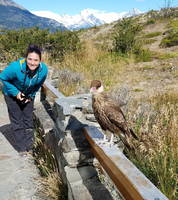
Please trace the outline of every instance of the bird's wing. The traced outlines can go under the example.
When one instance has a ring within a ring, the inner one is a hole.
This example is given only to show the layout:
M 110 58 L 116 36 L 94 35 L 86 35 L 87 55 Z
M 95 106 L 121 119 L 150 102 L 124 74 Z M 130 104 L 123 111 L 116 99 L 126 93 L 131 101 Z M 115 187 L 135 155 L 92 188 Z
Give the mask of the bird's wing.
M 111 106 L 105 106 L 105 112 L 107 115 L 107 117 L 110 121 L 112 123 L 116 126 L 122 131 L 124 131 L 127 126 L 125 117 L 122 111 L 119 106 L 113 105 L 109 105 Z

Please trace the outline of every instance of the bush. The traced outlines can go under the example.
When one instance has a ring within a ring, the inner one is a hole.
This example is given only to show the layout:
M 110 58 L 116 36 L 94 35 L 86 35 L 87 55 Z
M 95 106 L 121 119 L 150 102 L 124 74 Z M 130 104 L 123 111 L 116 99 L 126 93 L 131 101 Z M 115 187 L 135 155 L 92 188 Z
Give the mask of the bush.
M 114 51 L 115 51 L 122 54 L 128 54 L 134 52 L 135 48 L 138 48 L 136 36 L 138 33 L 142 28 L 134 19 L 130 18 L 124 18 L 124 19 L 118 23 L 117 28 L 116 26 L 117 32 L 114 38 Z
M 15 60 L 19 58 L 19 57 L 23 57 L 25 53 L 25 51 L 29 44 L 35 44 L 43 48 L 43 45 L 45 40 L 48 33 L 48 30 L 41 30 L 38 28 L 31 28 L 31 29 L 11 30 L 6 30 L 1 33 L 3 34 L 0 34 L 1 46 L 0 45 L 1 60 L 8 62 L 9 62 L 15 59 Z
M 169 30 L 165 33 L 167 34 L 162 40 L 160 44 L 160 47 L 169 47 L 178 45 L 178 20 L 175 20 L 171 21 L 169 25 Z
M 48 35 L 48 43 L 49 43 L 47 47 L 46 48 L 50 54 L 52 58 L 52 59 L 60 61 L 62 61 L 65 54 L 67 53 L 76 51 L 76 50 L 80 49 L 81 45 L 80 46 L 80 41 L 76 33 L 74 32 L 67 31 L 63 32 L 59 31 Z
M 42 48 L 42 49 L 47 50 L 50 54 L 51 61 L 52 60 L 62 60 L 63 57 L 65 53 L 77 50 L 80 46 L 80 41 L 78 37 L 75 32 L 65 31 L 63 32 L 59 31 L 54 33 L 50 33 L 49 30 L 42 30 L 36 27 L 33 27 L 35 28 L 16 30 L 7 30 L 1 31 L 0 38 L 1 43 L 0 44 L 0 52 L 1 58 L 0 56 L 1 61 L 8 62 L 10 62 L 24 56 L 24 54 L 29 44 L 35 44 Z

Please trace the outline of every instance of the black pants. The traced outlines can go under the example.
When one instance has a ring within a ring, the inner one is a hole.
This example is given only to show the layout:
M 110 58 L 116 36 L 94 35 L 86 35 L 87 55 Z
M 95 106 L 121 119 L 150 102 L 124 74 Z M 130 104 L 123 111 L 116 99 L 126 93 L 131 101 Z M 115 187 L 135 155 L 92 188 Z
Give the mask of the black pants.
M 11 131 L 13 131 L 13 134 L 15 139 L 16 147 L 19 152 L 31 150 L 33 145 L 34 140 L 33 121 L 33 112 L 34 100 L 25 104 L 21 104 L 20 101 L 13 97 L 7 96 L 5 95 L 4 97 L 7 105 L 9 116 L 9 117 L 11 124 Z

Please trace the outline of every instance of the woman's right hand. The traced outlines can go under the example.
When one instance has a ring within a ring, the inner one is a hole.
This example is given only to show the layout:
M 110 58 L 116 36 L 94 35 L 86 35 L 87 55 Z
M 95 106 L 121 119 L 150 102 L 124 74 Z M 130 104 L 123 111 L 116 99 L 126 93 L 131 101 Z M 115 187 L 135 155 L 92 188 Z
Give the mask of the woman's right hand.
M 23 98 L 23 93 L 21 92 L 19 92 L 16 97 L 16 98 L 21 101 L 25 98 Z
M 28 100 L 22 92 L 19 92 L 16 97 L 19 101 L 25 101 L 23 103 L 25 104 L 31 101 L 31 99 L 29 97 Z

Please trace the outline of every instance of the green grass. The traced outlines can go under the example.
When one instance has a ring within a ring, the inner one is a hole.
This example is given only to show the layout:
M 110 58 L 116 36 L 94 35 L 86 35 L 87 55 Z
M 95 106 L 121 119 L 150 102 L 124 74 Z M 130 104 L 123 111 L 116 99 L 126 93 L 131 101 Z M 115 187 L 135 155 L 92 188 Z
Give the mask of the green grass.
M 145 90 L 138 88 L 137 88 L 132 91 L 136 92 L 143 92 Z
M 169 28 L 167 32 L 166 31 L 166 35 L 162 40 L 160 44 L 160 47 L 169 47 L 178 45 L 178 20 L 171 20 L 169 24 L 168 23 L 168 28 Z
M 143 44 L 151 44 L 157 41 L 156 39 L 145 39 L 144 41 L 143 39 Z
M 163 32 L 150 32 L 152 33 L 145 34 L 144 37 L 147 38 L 151 38 L 156 37 L 163 34 L 161 33 Z

